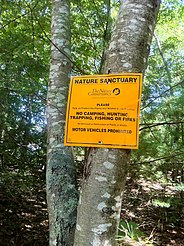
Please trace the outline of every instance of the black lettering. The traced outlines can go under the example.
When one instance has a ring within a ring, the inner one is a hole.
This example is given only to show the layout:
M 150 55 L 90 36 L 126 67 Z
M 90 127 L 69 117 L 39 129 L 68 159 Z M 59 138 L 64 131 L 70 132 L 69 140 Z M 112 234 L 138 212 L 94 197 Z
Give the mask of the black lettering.
M 115 117 L 115 120 L 121 120 L 121 117 Z
M 80 131 L 81 132 L 86 131 L 86 128 L 72 128 L 72 131 Z
M 98 103 L 97 106 L 110 106 L 109 103 L 100 103 L 102 104 Z
M 82 115 L 84 113 L 80 112 L 76 112 L 76 115 Z

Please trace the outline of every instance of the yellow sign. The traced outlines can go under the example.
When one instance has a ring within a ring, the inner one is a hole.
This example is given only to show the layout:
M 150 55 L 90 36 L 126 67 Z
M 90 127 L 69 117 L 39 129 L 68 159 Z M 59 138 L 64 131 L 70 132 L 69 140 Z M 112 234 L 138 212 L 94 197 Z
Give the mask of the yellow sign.
M 139 126 L 139 119 L 141 98 L 142 80 L 142 74 L 138 73 L 127 73 L 123 74 L 111 74 L 99 75 L 79 76 L 75 76 L 71 78 L 68 101 L 66 121 L 65 138 L 65 146 L 80 146 L 112 148 L 119 148 L 136 149 L 138 148 Z

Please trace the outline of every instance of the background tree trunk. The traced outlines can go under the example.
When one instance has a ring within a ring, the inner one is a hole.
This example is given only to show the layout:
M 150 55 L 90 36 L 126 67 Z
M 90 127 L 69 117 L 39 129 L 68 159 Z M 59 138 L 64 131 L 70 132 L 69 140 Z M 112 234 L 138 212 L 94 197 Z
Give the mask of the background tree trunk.
M 51 29 L 52 34 L 51 55 L 50 74 L 50 78 L 48 87 L 47 106 L 48 134 L 47 166 L 47 195 L 49 218 L 50 242 L 50 246 L 73 245 L 75 225 L 76 221 L 76 211 L 78 200 L 78 195 L 76 187 L 75 171 L 73 155 L 71 149 L 72 148 L 64 147 L 63 143 L 65 116 L 70 71 L 71 67 L 70 61 L 66 58 L 70 56 L 70 1 L 66 0 L 60 1 L 52 0 L 52 20 Z
M 126 179 L 126 172 L 130 157 L 130 150 L 112 149 L 90 148 L 85 170 L 83 184 L 81 191 L 78 209 L 77 222 L 74 246 L 87 246 L 91 245 L 95 246 L 116 245 L 116 237 L 120 216 L 122 197 Z M 140 72 L 144 73 L 146 66 L 157 15 L 160 3 L 160 0 L 146 0 L 142 1 L 134 0 L 121 1 L 121 4 L 118 18 L 112 36 L 110 46 L 106 55 L 105 72 L 106 74 L 110 67 L 112 73 L 131 72 Z

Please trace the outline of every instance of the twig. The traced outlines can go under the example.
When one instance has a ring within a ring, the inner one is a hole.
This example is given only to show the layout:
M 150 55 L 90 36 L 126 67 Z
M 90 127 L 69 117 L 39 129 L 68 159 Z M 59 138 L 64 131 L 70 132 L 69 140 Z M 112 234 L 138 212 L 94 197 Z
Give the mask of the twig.
M 184 124 L 184 121 L 178 121 L 176 122 L 163 122 L 157 123 L 143 124 L 139 124 L 141 125 L 145 125 L 145 127 L 140 128 L 139 131 L 145 130 L 145 129 L 154 127 L 164 125 L 171 125 Z

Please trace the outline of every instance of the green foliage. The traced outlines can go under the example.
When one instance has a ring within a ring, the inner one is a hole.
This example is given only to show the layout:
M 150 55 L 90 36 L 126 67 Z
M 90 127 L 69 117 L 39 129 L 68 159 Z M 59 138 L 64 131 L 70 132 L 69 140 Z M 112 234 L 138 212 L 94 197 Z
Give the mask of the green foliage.
M 95 74 L 101 72 L 104 60 L 104 52 L 107 47 L 110 40 L 110 35 L 112 27 L 112 19 L 109 13 L 115 4 L 110 5 L 110 1 L 106 1 L 102 0 L 98 1 L 89 1 L 84 0 L 80 1 L 72 1 L 71 8 L 71 17 L 72 47 L 72 56 L 77 66 L 81 68 L 86 74 Z M 73 73 L 79 74 L 74 63 Z M 82 26 L 82 31 L 80 30 Z
M 177 207 L 178 205 L 178 207 L 183 205 L 183 201 L 181 199 L 174 197 L 161 197 L 157 199 L 153 199 L 152 202 L 152 204 L 156 207 L 166 208 L 173 207 Z
M 1 10 L 1 23 L 0 42 L 1 46 L 0 59 L 0 167 L 1 174 L 0 179 L 0 187 L 5 191 L 7 196 L 15 198 L 21 194 L 33 194 L 35 190 L 45 190 L 46 137 L 46 125 L 45 112 L 47 85 L 49 78 L 50 40 L 50 0 L 39 1 L 33 0 L 0 0 Z M 171 219 L 172 225 L 176 226 L 180 219 L 179 214 L 182 214 L 182 206 L 184 186 L 184 161 L 184 82 L 183 78 L 184 70 L 184 11 L 183 0 L 163 0 L 156 29 L 156 35 L 153 41 L 143 88 L 143 96 L 141 113 L 140 140 L 139 150 L 133 152 L 130 173 L 134 180 L 141 177 L 152 182 L 157 181 L 165 187 L 171 186 L 175 188 L 175 195 L 171 193 L 161 197 L 155 192 L 151 203 L 157 208 L 172 213 Z M 111 7 L 106 0 L 84 0 L 80 1 L 72 0 L 71 5 L 72 58 L 73 62 L 72 74 L 80 74 L 79 68 L 85 73 L 99 73 L 103 71 L 104 51 L 108 46 L 110 35 L 119 5 L 119 1 L 111 0 Z M 128 236 L 134 240 L 139 240 L 144 234 L 133 221 L 120 221 L 120 236 Z M 75 147 L 75 159 L 80 179 L 84 160 L 84 149 Z M 12 211 L 16 211 L 11 206 Z
M 21 182 L 21 174 L 24 181 L 26 180 L 29 188 L 28 182 L 32 186 L 35 181 L 32 179 L 37 172 L 37 176 L 45 165 L 45 158 L 46 142 L 44 109 L 45 107 L 43 100 L 47 89 L 45 89 L 47 76 L 45 72 L 48 68 L 48 61 L 42 57 L 38 58 L 42 52 L 42 45 L 36 35 L 40 34 L 40 29 L 30 17 L 32 17 L 30 10 L 23 2 L 19 2 L 19 4 L 11 3 L 8 12 L 2 8 L 2 20 L 4 24 L 0 37 L 2 52 L 0 56 L 1 69 L 0 96 L 0 103 L 2 109 L 0 113 L 0 136 L 1 140 L 0 149 L 0 166 L 1 172 L 4 178 L 13 175 L 19 179 L 22 185 L 25 185 L 25 182 Z M 19 18 L 22 13 L 27 13 L 24 18 Z M 28 177 L 24 178 L 25 173 L 29 173 Z M 41 172 L 43 178 L 45 173 Z M 41 6 L 37 7 L 37 12 Z M 33 176 L 29 180 L 29 175 Z M 33 27 L 34 29 L 34 39 L 33 36 Z M 8 178 L 7 182 L 11 181 Z M 8 184 L 11 186 L 11 182 Z M 16 180 L 16 178 L 11 179 Z
M 119 226 L 118 238 L 121 239 L 123 237 L 129 237 L 134 240 L 138 241 L 138 239 L 144 236 L 144 234 L 140 229 L 139 231 L 138 225 L 134 222 L 133 221 L 121 220 Z
M 169 208 L 170 206 L 170 202 L 168 201 L 164 201 L 157 199 L 156 199 L 152 201 L 153 205 L 157 207 L 162 207 Z
M 153 245 L 150 239 L 146 237 L 144 233 L 139 229 L 138 225 L 134 222 L 133 221 L 121 220 L 119 226 L 118 237 L 117 242 L 118 240 L 118 245 L 138 245 L 153 246 Z
M 49 18 L 48 3 L 46 0 L 40 4 L 36 1 L 23 1 L 15 2 L 17 1 L 2 1 L 1 18 L 2 26 L 0 36 L 1 48 L 0 63 L 1 67 L 0 98 L 1 107 L 0 118 L 1 155 L 1 165 L 4 170 L 8 167 L 24 168 L 24 164 L 30 165 L 31 168 L 36 165 L 40 168 L 39 164 L 43 167 L 45 160 L 44 154 L 45 148 L 45 120 L 44 113 L 45 109 L 46 87 L 48 78 L 49 58 L 49 46 L 43 38 L 44 33 L 40 26 L 40 23 L 44 22 L 45 18 Z M 35 16 L 39 16 L 39 23 L 38 23 Z M 49 31 L 49 25 L 47 27 Z
M 183 90 L 184 80 L 183 82 L 184 63 L 181 48 L 184 44 L 183 32 L 181 32 L 184 23 L 183 18 L 183 6 L 181 1 L 168 1 L 164 0 L 162 4 L 158 23 L 156 29 L 157 38 L 154 38 L 149 59 L 148 67 L 145 78 L 143 89 L 143 95 L 141 115 L 141 121 L 140 148 L 135 154 L 134 152 L 133 162 L 138 162 L 144 164 L 140 168 L 141 174 L 146 177 L 150 176 L 156 180 L 159 178 L 163 177 L 171 181 L 174 179 L 178 182 L 182 182 L 182 176 L 181 174 L 184 166 L 182 161 L 184 156 L 183 119 L 184 101 Z M 176 177 L 172 177 L 172 173 L 174 176 L 175 168 L 177 171 Z
M 179 183 L 181 184 L 176 185 L 176 190 L 180 191 L 184 191 L 184 183 Z
M 0 0 L 1 10 L 1 24 L 0 41 L 1 45 L 0 62 L 1 71 L 0 74 L 0 137 L 0 169 L 1 173 L 0 178 L 1 199 L 2 209 L 8 218 L 12 219 L 12 225 L 2 219 L 1 225 L 6 231 L 5 235 L 0 235 L 1 239 L 7 236 L 19 227 L 18 223 L 22 223 L 19 230 L 24 232 L 24 218 L 21 217 L 23 213 L 27 214 L 29 210 L 28 201 L 32 197 L 35 202 L 45 200 L 45 179 L 46 145 L 45 112 L 46 93 L 49 70 L 49 56 L 50 50 L 49 43 L 45 39 L 45 35 L 41 27 L 42 25 L 48 34 L 50 29 L 49 24 L 50 15 L 49 12 L 49 1 L 8 1 Z M 34 245 L 33 238 L 30 245 Z M 13 224 L 17 228 L 12 229 Z M 12 234 L 12 244 L 14 239 Z M 16 241 L 14 245 L 19 245 Z M 44 214 L 40 209 L 40 213 Z M 17 217 L 14 222 L 15 215 Z M 7 203 L 9 209 L 7 210 Z
M 143 97 L 141 109 L 140 142 L 139 150 L 133 152 L 132 161 L 133 165 L 130 169 L 130 174 L 134 180 L 141 177 L 145 180 L 159 184 L 163 187 L 161 197 L 159 192 L 153 193 L 152 205 L 162 212 L 158 215 L 164 218 L 163 221 L 164 226 L 177 226 L 182 224 L 182 211 L 183 195 L 182 186 L 184 178 L 183 169 L 184 171 L 184 122 L 183 118 L 184 106 L 184 83 L 183 79 L 184 67 L 183 53 L 184 41 L 183 31 L 184 21 L 184 14 L 183 1 L 176 1 L 164 0 L 162 3 L 154 38 L 152 43 L 150 56 L 143 86 Z M 169 191 L 171 188 L 173 191 Z

